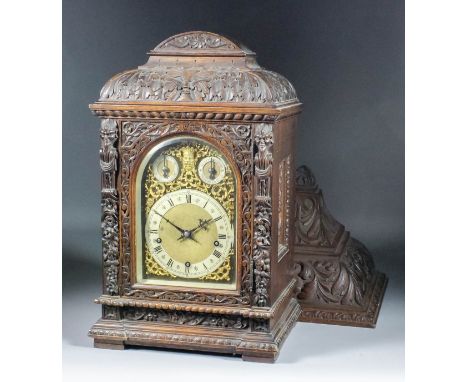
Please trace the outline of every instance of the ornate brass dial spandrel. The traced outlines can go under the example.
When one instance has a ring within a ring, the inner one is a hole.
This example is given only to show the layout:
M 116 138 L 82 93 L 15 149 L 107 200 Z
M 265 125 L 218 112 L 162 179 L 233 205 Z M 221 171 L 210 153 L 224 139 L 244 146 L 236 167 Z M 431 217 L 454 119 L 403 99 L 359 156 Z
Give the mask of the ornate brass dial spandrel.
M 233 220 L 235 208 L 234 193 L 235 191 L 234 178 L 230 169 L 226 165 L 226 175 L 221 182 L 213 185 L 208 184 L 202 181 L 197 172 L 196 166 L 204 157 L 217 156 L 219 154 L 206 145 L 196 143 L 192 144 L 180 144 L 161 153 L 163 154 L 170 155 L 176 158 L 181 165 L 180 175 L 171 182 L 164 183 L 158 182 L 149 167 L 146 172 L 145 191 L 146 204 L 145 211 L 147 215 L 157 199 L 170 192 L 188 188 L 200 191 L 208 194 L 217 200 L 224 208 L 228 214 L 230 219 Z

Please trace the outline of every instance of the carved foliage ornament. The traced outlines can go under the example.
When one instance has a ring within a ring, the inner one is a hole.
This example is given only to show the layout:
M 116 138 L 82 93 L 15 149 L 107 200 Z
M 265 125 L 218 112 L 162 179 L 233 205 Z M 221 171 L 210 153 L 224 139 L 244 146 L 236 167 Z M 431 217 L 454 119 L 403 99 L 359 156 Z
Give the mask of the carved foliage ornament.
M 118 153 L 115 144 L 118 138 L 118 131 L 117 124 L 114 120 L 108 119 L 103 119 L 101 125 L 101 139 L 100 158 L 102 195 L 101 204 L 102 217 L 101 219 L 104 284 L 104 293 L 111 295 L 119 294 L 117 279 L 119 260 L 118 217 L 118 196 L 116 188 L 116 177 Z
M 250 300 L 249 293 L 252 288 L 251 272 L 250 267 L 252 211 L 252 186 L 251 175 L 253 166 L 251 157 L 252 151 L 251 125 L 208 124 L 200 122 L 175 123 L 167 122 L 143 122 L 123 121 L 122 126 L 121 155 L 120 159 L 121 167 L 121 209 L 123 258 L 121 281 L 124 295 L 128 297 L 137 297 L 179 301 L 206 302 L 222 304 L 248 304 Z M 166 137 L 174 133 L 183 133 L 186 132 L 198 136 L 211 138 L 215 140 L 222 146 L 228 149 L 240 172 L 241 180 L 240 196 L 242 201 L 242 208 L 239 218 L 242 222 L 241 233 L 241 271 L 242 275 L 240 296 L 233 296 L 213 294 L 198 292 L 186 292 L 164 291 L 144 289 L 133 289 L 130 278 L 131 246 L 130 234 L 131 220 L 129 205 L 130 185 L 130 176 L 133 170 L 136 159 L 149 144 L 162 137 Z
M 303 245 L 321 247 L 331 247 L 336 244 L 337 240 L 344 229 L 343 225 L 334 219 L 326 207 L 322 193 L 317 184 L 314 176 L 307 167 L 302 166 L 297 169 L 296 176 L 296 184 L 298 187 L 296 202 L 296 210 L 295 214 L 296 218 L 295 227 L 295 246 Z
M 191 32 L 193 33 L 178 35 L 174 36 L 158 45 L 155 50 L 162 50 L 175 48 L 180 49 L 225 49 L 232 50 L 237 49 L 237 46 L 229 40 L 221 36 L 203 32 Z
M 255 192 L 254 241 L 253 252 L 254 272 L 255 288 L 254 303 L 259 306 L 266 306 L 269 300 L 268 291 L 270 279 L 271 231 L 272 210 L 271 195 L 271 181 L 273 157 L 272 151 L 273 139 L 272 125 L 268 124 L 258 124 L 255 129 L 255 137 L 254 135 L 256 153 L 254 158 Z
M 344 228 L 329 212 L 325 205 L 322 193 L 315 180 L 314 176 L 306 166 L 300 166 L 296 173 L 297 196 L 296 201 L 296 216 L 295 243 L 296 249 L 295 270 L 298 277 L 297 290 L 299 300 L 315 305 L 341 305 L 364 307 L 366 298 L 369 294 L 375 275 L 375 267 L 371 256 L 363 244 L 354 239 L 348 239 L 343 249 L 337 250 L 337 239 Z M 323 248 L 331 249 L 327 257 L 323 257 Z M 304 253 L 300 252 L 303 248 L 308 250 Z
M 149 101 L 184 101 L 207 102 L 235 102 L 258 103 L 282 103 L 297 100 L 295 90 L 289 81 L 279 74 L 265 70 L 248 71 L 233 67 L 209 67 L 203 68 L 159 67 L 151 70 L 145 69 L 136 69 L 121 73 L 110 79 L 101 90 L 100 101 L 130 101 L 134 100 Z
M 330 306 L 337 305 L 341 306 L 343 305 L 364 307 L 373 282 L 375 271 L 374 263 L 370 254 L 363 244 L 352 238 L 347 246 L 344 255 L 337 259 L 323 260 L 314 259 L 308 260 L 296 260 L 296 271 L 298 272 L 299 280 L 298 286 L 299 290 L 298 299 L 303 300 L 318 305 L 325 305 Z
M 213 314 L 195 313 L 194 312 L 162 310 L 137 308 L 124 309 L 123 318 L 134 321 L 143 320 L 148 321 L 174 324 L 190 326 L 202 326 L 217 327 L 239 329 L 246 329 L 249 325 L 249 319 L 241 316 L 229 316 Z

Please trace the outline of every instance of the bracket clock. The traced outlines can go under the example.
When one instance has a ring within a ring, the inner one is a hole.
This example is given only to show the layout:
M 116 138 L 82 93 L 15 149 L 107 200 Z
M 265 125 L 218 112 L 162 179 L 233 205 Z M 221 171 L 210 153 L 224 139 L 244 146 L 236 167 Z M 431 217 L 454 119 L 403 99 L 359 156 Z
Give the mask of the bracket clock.
M 296 321 L 369 327 L 375 327 L 387 282 L 386 275 L 376 271 L 370 252 L 336 221 L 326 208 L 322 193 L 309 169 L 303 165 L 295 171 L 295 132 L 301 107 L 293 87 L 283 76 L 259 67 L 252 51 L 228 38 L 208 32 L 188 32 L 168 38 L 150 51 L 147 63 L 135 69 L 117 74 L 104 85 L 99 100 L 89 107 L 101 120 L 101 134 L 103 294 L 95 301 L 102 305 L 102 316 L 89 331 L 96 347 L 122 349 L 128 344 L 238 354 L 245 360 L 274 362 L 283 342 Z
M 189 32 L 170 37 L 150 51 L 147 63 L 135 69 L 117 74 L 104 85 L 98 101 L 89 106 L 92 112 L 101 119 L 102 224 L 103 272 L 103 294 L 95 301 L 102 305 L 102 318 L 89 330 L 96 347 L 122 349 L 128 344 L 238 354 L 245 360 L 271 362 L 276 359 L 281 345 L 302 312 L 295 296 L 298 278 L 293 271 L 295 171 L 295 132 L 300 105 L 293 87 L 283 76 L 259 67 L 252 51 L 228 38 L 208 32 Z

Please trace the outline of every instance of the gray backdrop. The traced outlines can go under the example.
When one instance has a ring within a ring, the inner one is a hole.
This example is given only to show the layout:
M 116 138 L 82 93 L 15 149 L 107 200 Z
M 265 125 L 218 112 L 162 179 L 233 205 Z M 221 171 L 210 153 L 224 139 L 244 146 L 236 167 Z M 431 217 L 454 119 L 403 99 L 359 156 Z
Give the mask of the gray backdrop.
M 99 121 L 88 111 L 88 104 L 96 100 L 103 84 L 115 73 L 146 63 L 146 52 L 171 35 L 192 30 L 206 30 L 231 36 L 256 52 L 260 65 L 284 75 L 293 83 L 304 106 L 299 125 L 297 150 L 298 164 L 306 164 L 313 170 L 322 189 L 329 209 L 355 236 L 366 244 L 374 255 L 377 266 L 391 275 L 390 285 L 403 297 L 404 251 L 404 5 L 402 0 L 284 1 L 124 1 L 66 0 L 63 4 L 63 247 L 64 293 L 90 286 L 95 297 L 99 292 L 100 236 L 100 182 L 98 161 L 99 135 Z

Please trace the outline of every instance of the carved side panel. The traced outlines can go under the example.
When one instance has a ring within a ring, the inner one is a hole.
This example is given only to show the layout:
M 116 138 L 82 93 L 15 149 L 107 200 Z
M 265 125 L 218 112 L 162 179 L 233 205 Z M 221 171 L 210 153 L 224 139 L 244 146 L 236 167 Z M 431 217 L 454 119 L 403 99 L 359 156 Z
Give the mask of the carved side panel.
M 254 220 L 254 234 L 253 257 L 255 290 L 253 303 L 258 306 L 267 306 L 269 299 L 268 291 L 270 282 L 271 239 L 272 207 L 271 198 L 272 176 L 273 156 L 272 152 L 273 140 L 272 124 L 258 124 L 255 129 L 255 134 L 254 138 L 255 142 L 254 173 L 255 185 L 254 190 L 255 194 L 254 205 L 255 203 Z
M 100 133 L 101 139 L 100 157 L 102 197 L 101 201 L 102 217 L 101 223 L 102 231 L 103 278 L 104 282 L 103 289 L 103 294 L 116 295 L 119 293 L 118 282 L 119 248 L 118 203 L 118 195 L 116 187 L 116 179 L 118 152 L 116 147 L 116 143 L 118 139 L 118 129 L 116 121 L 109 119 L 103 119 L 101 125 L 101 129 Z
M 175 301 L 207 302 L 221 304 L 249 304 L 252 287 L 250 254 L 252 249 L 252 234 L 251 230 L 252 222 L 252 200 L 253 188 L 251 175 L 253 166 L 252 159 L 251 125 L 237 125 L 196 122 L 139 122 L 127 121 L 122 123 L 121 156 L 121 170 L 120 174 L 121 196 L 122 245 L 123 252 L 122 275 L 122 294 L 126 296 L 141 297 Z M 130 180 L 136 159 L 148 145 L 169 134 L 184 132 L 207 138 L 212 138 L 228 150 L 235 161 L 240 172 L 241 180 L 241 189 L 239 194 L 242 199 L 242 221 L 241 238 L 242 242 L 241 263 L 241 291 L 240 296 L 191 292 L 164 291 L 148 289 L 132 289 L 131 284 L 130 268 L 131 260 L 131 240 L 130 236 L 131 222 L 129 199 L 131 185 Z
M 289 228 L 290 222 L 291 200 L 291 173 L 290 169 L 291 163 L 291 155 L 289 155 L 280 162 L 278 172 L 278 226 L 278 263 L 289 252 Z

